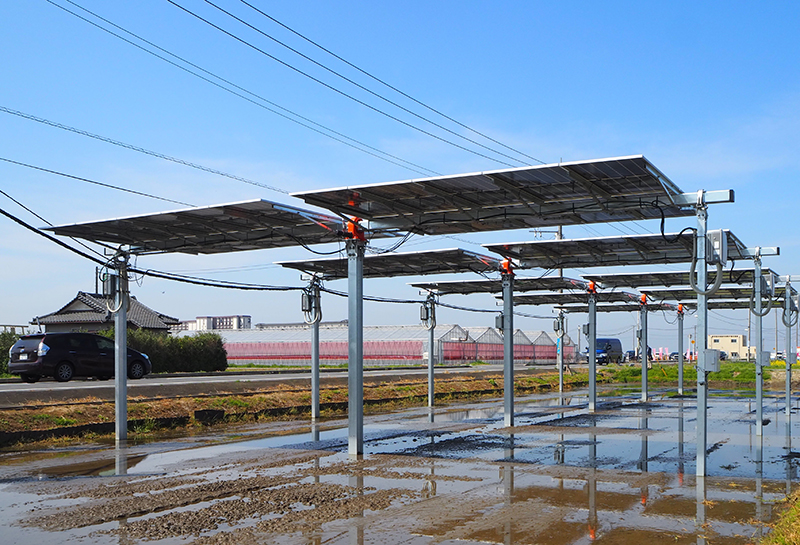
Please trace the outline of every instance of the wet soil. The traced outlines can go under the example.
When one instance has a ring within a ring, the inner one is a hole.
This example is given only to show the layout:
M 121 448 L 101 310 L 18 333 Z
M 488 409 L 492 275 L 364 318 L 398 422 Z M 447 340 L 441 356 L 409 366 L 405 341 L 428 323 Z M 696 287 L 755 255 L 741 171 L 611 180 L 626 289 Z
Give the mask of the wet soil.
M 759 439 L 745 417 L 752 409 L 749 400 L 732 396 L 712 400 L 709 412 L 709 477 L 694 478 L 695 407 L 693 400 L 659 397 L 647 405 L 624 397 L 592 414 L 586 413 L 585 392 L 569 396 L 535 395 L 517 401 L 516 426 L 505 428 L 498 400 L 464 403 L 435 409 L 408 409 L 366 418 L 364 456 L 348 456 L 346 423 L 334 420 L 311 426 L 305 420 L 241 425 L 171 439 L 112 447 L 96 444 L 0 454 L 0 530 L 3 543 L 248 544 L 362 544 L 366 543 L 443 544 L 506 544 L 675 543 L 746 544 L 767 532 L 775 516 L 774 504 L 797 487 L 799 458 L 794 450 L 800 426 L 779 416 L 778 399 L 765 402 L 774 419 Z

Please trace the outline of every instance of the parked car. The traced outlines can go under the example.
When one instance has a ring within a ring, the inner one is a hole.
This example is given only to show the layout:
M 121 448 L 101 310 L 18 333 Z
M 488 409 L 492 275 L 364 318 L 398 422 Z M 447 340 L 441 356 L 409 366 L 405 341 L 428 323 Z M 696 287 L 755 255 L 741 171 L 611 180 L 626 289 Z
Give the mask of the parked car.
M 728 359 L 728 355 L 726 351 L 720 350 L 720 352 L 719 357 L 720 361 L 725 361 Z
M 669 356 L 669 360 L 672 361 L 678 361 L 679 359 L 679 355 L 681 355 L 677 352 L 671 352 Z
M 44 333 L 23 336 L 9 349 L 9 373 L 19 375 L 27 382 L 37 382 L 41 377 L 50 376 L 61 382 L 66 382 L 75 377 L 96 377 L 100 379 L 109 379 L 115 375 L 115 344 L 111 339 L 94 334 L 84 333 Z M 151 372 L 152 366 L 148 356 L 128 347 L 127 361 L 127 376 L 132 379 L 139 379 Z
M 624 359 L 625 362 L 632 362 L 636 361 L 636 351 L 634 350 L 629 350 L 625 352 Z
M 621 343 L 619 339 L 611 338 L 596 338 L 596 361 L 598 364 L 619 363 L 623 362 L 623 352 Z

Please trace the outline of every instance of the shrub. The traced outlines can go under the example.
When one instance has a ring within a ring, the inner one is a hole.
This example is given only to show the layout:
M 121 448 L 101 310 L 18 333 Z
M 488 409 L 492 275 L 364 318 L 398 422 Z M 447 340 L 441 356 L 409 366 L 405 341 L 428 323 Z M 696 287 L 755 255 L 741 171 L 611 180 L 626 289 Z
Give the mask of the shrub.
M 8 362 L 9 350 L 20 336 L 20 335 L 8 331 L 0 332 L 0 375 L 8 373 Z
M 128 343 L 129 347 L 147 354 L 151 361 L 154 373 L 181 372 L 199 372 L 224 371 L 227 367 L 227 356 L 221 336 L 214 333 L 202 333 L 187 337 L 174 337 L 170 335 L 143 330 L 128 330 Z M 113 329 L 102 333 L 112 338 L 114 334 Z

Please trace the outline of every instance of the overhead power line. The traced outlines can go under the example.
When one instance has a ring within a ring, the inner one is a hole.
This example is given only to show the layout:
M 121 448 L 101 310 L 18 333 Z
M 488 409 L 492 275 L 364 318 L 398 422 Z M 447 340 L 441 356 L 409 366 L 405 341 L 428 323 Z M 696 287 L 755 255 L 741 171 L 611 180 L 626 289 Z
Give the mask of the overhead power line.
M 473 144 L 511 160 L 516 161 L 524 165 L 526 162 L 462 135 L 413 111 L 382 95 L 362 85 L 348 77 L 317 61 L 244 20 L 240 18 L 209 0 L 205 0 L 206 3 L 258 33 L 307 60 L 315 65 L 389 104 L 405 112 L 446 132 Z M 264 13 L 254 7 L 258 13 Z M 252 8 L 251 4 L 246 4 Z
M 181 10 L 261 54 L 299 74 L 375 112 L 421 133 L 462 150 L 498 163 L 511 167 L 518 166 L 463 146 L 401 119 L 361 100 L 345 92 L 280 59 L 233 33 L 226 30 L 205 18 L 172 0 L 165 0 Z
M 211 168 L 170 156 L 144 148 L 116 140 L 80 129 L 49 120 L 6 107 L 0 105 L 0 111 L 42 124 L 68 131 L 111 144 L 162 159 L 194 168 L 199 170 L 218 175 L 242 182 L 285 194 L 289 193 L 288 191 Z
M 414 102 L 465 129 L 507 149 L 541 164 L 545 164 L 544 162 L 519 150 L 505 144 L 483 133 L 460 122 L 437 109 L 432 107 L 413 97 L 399 89 L 347 60 L 278 20 L 245 0 L 239 0 L 244 4 L 302 39 L 318 48 L 361 73 Z
M 150 198 L 187 206 L 194 206 L 192 204 L 167 198 L 161 197 L 155 195 L 134 190 L 100 182 L 85 178 L 25 163 L 12 160 L 4 157 L 0 157 L 0 161 L 2 161 L 20 166 L 45 172 L 72 179 L 112 189 Z
M 117 29 L 221 82 L 226 85 L 223 85 L 142 46 L 51 0 L 45 0 L 50 4 L 99 29 L 149 54 L 220 89 L 287 120 L 323 136 L 381 160 L 425 176 L 441 174 L 440 173 L 376 148 L 312 120 L 246 89 L 167 50 L 79 5 L 71 0 L 65 1 Z M 286 194 L 285 190 L 231 175 L 228 177 Z M 133 146 L 129 149 L 140 150 Z M 166 158 L 157 153 L 157 157 Z M 79 132 L 87 136 L 91 135 Z M 183 164 L 188 164 L 179 160 Z

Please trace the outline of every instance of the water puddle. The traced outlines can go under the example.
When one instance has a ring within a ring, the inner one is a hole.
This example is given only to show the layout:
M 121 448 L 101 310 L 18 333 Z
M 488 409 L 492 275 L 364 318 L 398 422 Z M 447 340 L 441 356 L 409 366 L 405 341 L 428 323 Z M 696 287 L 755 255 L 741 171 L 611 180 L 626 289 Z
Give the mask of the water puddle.
M 588 413 L 585 394 L 568 396 L 540 395 L 518 400 L 515 427 L 505 428 L 498 400 L 435 409 L 413 409 L 366 419 L 364 457 L 347 456 L 347 429 L 337 423 L 315 426 L 295 422 L 268 436 L 247 439 L 258 427 L 234 436 L 230 431 L 193 440 L 192 444 L 170 443 L 76 450 L 54 457 L 52 452 L 0 460 L 0 526 L 6 543 L 61 543 L 72 540 L 100 543 L 315 543 L 505 543 L 509 544 L 668 543 L 748 543 L 774 518 L 773 505 L 796 487 L 800 460 L 797 424 L 785 418 L 779 401 L 770 401 L 770 423 L 757 438 L 750 397 L 716 396 L 709 405 L 708 478 L 695 478 L 695 407 L 693 399 L 660 397 L 643 404 L 633 396 L 606 400 L 595 414 Z M 299 432 L 285 434 L 290 425 Z

